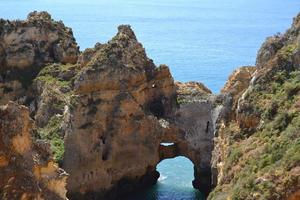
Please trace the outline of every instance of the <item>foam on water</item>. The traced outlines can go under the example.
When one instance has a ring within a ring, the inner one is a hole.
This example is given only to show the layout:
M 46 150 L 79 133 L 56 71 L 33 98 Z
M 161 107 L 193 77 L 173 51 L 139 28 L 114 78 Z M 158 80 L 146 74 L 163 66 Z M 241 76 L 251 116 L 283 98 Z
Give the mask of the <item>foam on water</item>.
M 163 182 L 166 178 L 167 180 L 167 176 L 165 176 L 161 174 L 160 175 L 160 176 L 158 180 L 159 182 Z

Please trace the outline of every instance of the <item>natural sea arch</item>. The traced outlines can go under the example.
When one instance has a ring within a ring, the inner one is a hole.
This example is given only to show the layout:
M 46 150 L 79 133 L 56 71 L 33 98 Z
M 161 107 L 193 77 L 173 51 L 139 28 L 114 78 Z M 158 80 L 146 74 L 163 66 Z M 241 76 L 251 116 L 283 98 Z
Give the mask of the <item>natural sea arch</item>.
M 156 169 L 160 175 L 157 183 L 148 189 L 144 191 L 135 194 L 129 197 L 128 200 L 138 200 L 142 199 L 149 200 L 180 200 L 184 199 L 195 200 L 204 200 L 205 196 L 198 190 L 193 187 L 193 182 L 195 178 L 194 175 L 194 165 L 191 160 L 183 156 L 178 156 L 174 158 L 169 158 L 165 159 L 158 163 Z
M 210 167 L 202 169 L 201 164 L 201 155 L 199 151 L 196 151 L 189 147 L 189 143 L 177 140 L 176 142 L 171 142 L 171 140 L 164 140 L 159 146 L 157 153 L 159 154 L 159 161 L 154 168 L 154 171 L 151 176 L 158 182 L 145 190 L 139 191 L 137 193 L 131 194 L 124 200 L 138 200 L 142 199 L 149 200 L 170 200 L 168 199 L 177 200 L 187 199 L 194 200 L 204 200 L 210 190 L 211 180 Z

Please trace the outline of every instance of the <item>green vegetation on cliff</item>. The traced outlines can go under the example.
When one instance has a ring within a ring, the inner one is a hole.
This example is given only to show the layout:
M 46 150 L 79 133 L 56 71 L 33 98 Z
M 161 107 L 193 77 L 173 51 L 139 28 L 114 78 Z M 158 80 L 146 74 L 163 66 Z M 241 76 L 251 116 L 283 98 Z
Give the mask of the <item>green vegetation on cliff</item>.
M 238 105 L 233 118 L 223 120 L 223 124 L 218 133 L 219 135 L 216 141 L 216 166 L 218 170 L 218 185 L 210 195 L 209 199 L 219 200 L 223 199 L 236 200 L 267 200 L 298 199 L 300 196 L 294 196 L 300 192 L 300 42 L 300 13 L 294 20 L 291 28 L 284 34 L 268 38 L 262 46 L 258 54 L 256 64 L 256 71 L 249 87 L 245 88 L 246 92 L 241 95 L 234 96 L 238 101 Z M 233 83 L 231 89 L 236 89 Z
M 51 149 L 53 152 L 55 160 L 60 163 L 62 161 L 64 153 L 64 134 L 62 130 L 63 116 L 65 110 L 65 106 L 69 105 L 70 101 L 73 91 L 73 84 L 77 71 L 76 65 L 68 64 L 65 65 L 61 64 L 53 64 L 43 68 L 34 81 L 36 85 L 37 89 L 40 94 L 40 102 L 42 102 L 36 115 L 37 120 L 38 132 L 41 139 L 48 141 L 51 145 Z
M 64 88 L 69 91 L 72 85 L 77 71 L 76 66 L 77 65 L 67 64 L 66 65 L 60 64 L 54 64 L 46 67 L 41 70 L 36 79 L 36 81 L 41 81 L 47 84 L 49 84 L 62 88 Z
M 62 161 L 64 153 L 64 144 L 63 137 L 61 134 L 61 126 L 62 116 L 59 116 L 57 115 L 52 117 L 46 127 L 38 129 L 38 133 L 41 138 L 49 142 L 51 146 L 51 149 L 54 155 L 54 159 L 59 163 Z
M 263 85 L 255 85 L 253 89 L 248 93 L 249 102 L 260 115 L 260 125 L 254 133 L 250 136 L 237 127 L 236 121 L 231 123 L 226 130 L 226 135 L 229 136 L 229 150 L 228 157 L 225 161 L 224 170 L 224 182 L 220 184 L 210 196 L 210 199 L 216 199 L 222 192 L 234 200 L 279 199 L 283 199 L 285 195 L 294 192 L 300 185 L 300 169 L 299 171 L 300 162 L 300 71 L 296 71 L 289 73 L 285 71 L 280 71 L 275 74 L 273 81 Z

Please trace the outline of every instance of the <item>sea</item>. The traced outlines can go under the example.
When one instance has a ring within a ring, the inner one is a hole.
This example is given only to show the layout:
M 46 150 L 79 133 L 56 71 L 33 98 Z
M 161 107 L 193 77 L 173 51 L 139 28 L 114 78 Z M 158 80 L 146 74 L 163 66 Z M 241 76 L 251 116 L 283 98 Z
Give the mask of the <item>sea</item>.
M 55 20 L 62 20 L 67 26 L 72 27 L 75 36 L 81 50 L 89 47 L 93 47 L 96 42 L 105 43 L 117 33 L 117 26 L 121 24 L 130 24 L 139 40 L 143 45 L 149 57 L 154 60 L 156 65 L 163 64 L 168 65 L 175 80 L 183 82 L 190 81 L 201 81 L 215 93 L 219 93 L 231 72 L 241 66 L 254 65 L 257 52 L 266 37 L 283 32 L 291 25 L 293 17 L 300 13 L 300 0 L 15 0 L 0 0 L 0 18 L 9 19 L 25 19 L 28 13 L 35 10 L 40 11 L 49 11 Z M 193 173 L 193 164 L 185 157 L 176 157 L 178 158 L 164 160 L 156 167 L 161 175 L 157 184 L 148 190 L 143 192 L 132 194 L 131 200 L 201 200 L 205 198 L 192 187 Z

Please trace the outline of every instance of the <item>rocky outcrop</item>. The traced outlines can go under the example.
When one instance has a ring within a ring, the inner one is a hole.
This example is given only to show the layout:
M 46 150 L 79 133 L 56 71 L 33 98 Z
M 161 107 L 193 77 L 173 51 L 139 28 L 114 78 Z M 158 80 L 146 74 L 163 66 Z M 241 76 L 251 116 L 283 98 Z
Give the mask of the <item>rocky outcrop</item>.
M 195 179 L 193 182 L 194 187 L 199 189 L 203 194 L 208 195 L 214 185 L 214 169 L 211 168 L 212 156 L 212 152 L 214 148 L 214 138 L 216 130 L 216 123 L 223 109 L 223 102 L 227 97 L 215 95 L 201 83 L 195 82 L 188 82 L 186 83 L 176 83 L 178 96 L 178 102 L 180 103 L 180 107 L 175 114 L 175 122 L 178 128 L 179 126 L 184 132 L 184 140 L 180 141 L 179 144 L 183 143 L 187 144 L 183 147 L 179 148 L 183 154 L 182 155 L 190 159 L 194 163 Z
M 300 14 L 294 20 L 292 26 L 285 34 L 281 34 L 268 38 L 261 48 L 257 56 L 256 69 L 254 73 L 242 68 L 247 73 L 244 73 L 243 83 L 239 83 L 237 87 L 235 85 L 235 76 L 242 76 L 235 72 L 232 74 L 223 91 L 233 99 L 233 103 L 228 104 L 231 112 L 226 112 L 226 117 L 220 118 L 217 131 L 217 136 L 212 161 L 213 165 L 217 170 L 217 186 L 213 192 L 209 195 L 209 199 L 289 199 L 298 198 L 299 184 L 299 158 L 295 158 L 300 154 L 298 145 L 300 136 L 299 111 L 298 106 L 300 86 L 299 85 L 299 62 Z M 236 116 L 228 118 L 228 113 L 234 112 Z
M 76 63 L 79 51 L 71 29 L 64 26 L 63 22 L 55 22 L 47 12 L 33 12 L 28 15 L 27 20 L 23 21 L 11 21 L 1 20 L 1 34 L 0 45 L 3 51 L 2 58 L 2 65 L 1 69 L 10 69 L 14 68 L 19 69 L 23 69 L 41 66 L 47 63 L 59 62 L 64 63 Z
M 13 99 L 29 107 L 31 117 L 35 119 L 37 138 L 50 143 L 49 149 L 53 152 L 54 158 L 70 175 L 67 186 L 69 196 L 73 199 L 79 198 L 94 199 L 113 199 L 138 189 L 144 188 L 155 183 L 159 176 L 156 166 L 161 160 L 182 155 L 190 159 L 195 164 L 195 175 L 194 186 L 203 190 L 207 195 L 211 188 L 210 154 L 214 129 L 213 122 L 216 118 L 213 113 L 215 97 L 203 84 L 194 82 L 175 84 L 167 66 L 163 65 L 156 67 L 151 59 L 146 56 L 144 49 L 129 26 L 123 25 L 118 28 L 118 33 L 112 40 L 105 44 L 96 44 L 94 48 L 87 49 L 78 56 L 76 44 L 71 32 L 59 22 L 54 22 L 48 13 L 39 13 L 33 12 L 26 21 L 18 22 L 5 22 L 9 24 L 2 27 L 6 34 L 12 34 L 16 37 L 21 45 L 33 42 L 34 53 L 38 52 L 41 57 L 34 55 L 33 61 L 29 55 L 31 51 L 13 52 L 9 56 L 2 50 L 2 75 L 12 70 L 30 75 L 28 82 L 7 76 L 2 80 L 3 88 L 13 86 L 1 99 L 1 104 Z M 63 45 L 63 56 L 57 56 L 55 47 Z M 8 62 L 12 55 L 19 56 L 21 63 Z M 26 31 L 14 32 L 6 27 L 9 25 Z M 175 144 L 169 147 L 164 147 L 161 142 L 169 142 Z M 40 38 L 45 46 L 41 47 L 35 44 Z M 179 108 L 177 102 L 180 98 L 185 101 Z M 14 44 L 6 42 L 6 49 Z M 72 41 L 65 47 L 65 41 Z M 196 112 L 188 114 L 192 109 Z M 49 35 L 47 39 L 43 34 Z
M 28 15 L 26 20 L 22 21 L 18 20 L 16 21 L 0 20 L 0 103 L 2 104 L 6 103 L 10 100 L 17 100 L 23 104 L 25 103 L 28 90 L 33 80 L 41 69 L 48 63 L 76 63 L 79 53 L 79 49 L 76 43 L 71 29 L 64 26 L 62 22 L 55 22 L 47 12 L 33 12 Z
M 181 82 L 175 82 L 176 87 L 178 96 L 178 99 L 182 99 L 183 98 L 188 101 L 189 99 L 193 100 L 193 97 L 198 97 L 198 100 L 200 96 L 206 96 L 213 93 L 208 89 L 204 84 L 199 82 L 192 81 L 190 82 L 183 83 Z
M 136 187 L 143 187 L 156 181 L 157 175 L 153 176 L 156 165 L 159 161 L 158 148 L 166 129 L 160 125 L 158 118 L 171 116 L 172 108 L 176 105 L 175 88 L 172 77 L 167 67 L 163 65 L 157 68 L 146 55 L 142 46 L 137 40 L 135 35 L 129 26 L 120 26 L 117 35 L 106 44 L 96 46 L 88 62 L 82 59 L 80 64 L 82 68 L 74 82 L 74 95 L 71 100 L 70 117 L 66 123 L 68 127 L 65 140 L 65 153 L 63 161 L 63 168 L 71 174 L 68 180 L 68 190 L 72 198 L 84 197 L 89 198 L 113 198 L 126 192 L 126 194 Z M 81 57 L 86 57 L 87 52 Z
M 291 28 L 284 34 L 275 35 L 275 36 L 267 38 L 266 42 L 262 46 L 258 53 L 256 65 L 257 69 L 253 75 L 253 79 L 251 84 L 247 90 L 242 98 L 240 98 L 237 113 L 239 123 L 242 128 L 252 130 L 258 127 L 260 119 L 259 119 L 261 114 L 257 110 L 253 110 L 254 107 L 251 102 L 252 93 L 254 93 L 255 87 L 263 87 L 277 78 L 276 75 L 279 72 L 285 72 L 289 73 L 295 70 L 299 70 L 299 55 L 300 38 L 299 34 L 300 28 L 300 22 L 299 24 L 300 14 L 294 20 Z
M 248 88 L 250 84 L 250 82 L 253 77 L 253 74 L 257 68 L 249 66 L 244 66 L 246 67 L 241 67 L 236 70 L 231 74 L 226 83 L 224 87 L 222 88 L 221 93 L 226 94 L 230 96 L 232 102 L 230 106 L 232 110 L 231 111 L 231 115 L 229 119 L 235 119 L 235 111 L 237 108 L 239 99 L 242 95 Z
M 62 200 L 66 198 L 66 191 L 65 187 L 66 183 L 67 175 L 62 169 L 58 168 L 57 164 L 51 159 L 51 155 L 48 144 L 34 139 L 34 133 L 33 122 L 29 117 L 29 112 L 27 108 L 23 106 L 20 106 L 10 101 L 8 104 L 0 107 L 0 198 L 4 200 L 25 199 L 23 200 L 36 199 Z
M 209 199 L 294 199 L 299 197 L 299 131 L 300 86 L 299 82 L 300 50 L 300 14 L 294 21 L 292 28 L 284 34 L 268 38 L 259 51 L 255 67 L 243 67 L 235 71 L 229 78 L 220 95 L 215 95 L 201 83 L 195 82 L 182 83 L 174 81 L 167 66 L 163 65 L 156 67 L 152 60 L 148 58 L 143 47 L 138 41 L 132 29 L 127 25 L 119 26 L 117 35 L 104 45 L 98 43 L 80 54 L 71 30 L 59 22 L 52 21 L 50 14 L 33 12 L 25 21 L 11 21 L 0 20 L 0 104 L 7 103 L 10 99 L 26 105 L 28 109 L 11 102 L 7 105 L 0 108 L 0 191 L 3 199 L 65 199 L 67 187 L 69 199 L 117 199 L 129 193 L 155 184 L 159 176 L 156 167 L 161 160 L 178 156 L 185 156 L 193 162 L 195 179 L 192 184 L 206 195 L 216 186 L 215 190 L 210 194 Z M 58 168 L 56 162 L 70 174 L 66 185 L 66 174 Z M 33 123 L 30 119 L 29 114 L 35 121 L 36 129 L 31 127 Z M 164 143 L 171 143 L 167 147 Z
M 299 50 L 295 47 L 299 45 L 299 42 L 300 19 L 299 13 L 294 19 L 291 28 L 287 30 L 288 31 L 284 34 L 278 34 L 274 36 L 267 38 L 267 39 L 263 44 L 258 53 L 257 57 L 256 64 L 260 69 L 270 67 L 272 68 L 277 67 L 276 63 L 270 61 L 273 61 L 277 62 L 281 60 L 279 59 L 286 58 L 290 55 L 287 54 L 292 54 L 296 55 L 299 54 Z M 294 66 L 292 66 L 298 68 L 299 64 L 298 62 L 294 62 L 293 61 Z M 299 59 L 297 58 L 292 58 L 296 61 Z
M 88 49 L 80 57 L 78 64 L 81 68 L 74 81 L 74 94 L 71 98 L 70 103 L 69 117 L 65 123 L 67 127 L 65 134 L 65 152 L 63 160 L 63 166 L 70 174 L 68 185 L 68 190 L 71 198 L 106 199 L 113 199 L 134 190 L 148 186 L 155 183 L 159 175 L 155 166 L 163 159 L 179 156 L 186 156 L 195 164 L 195 179 L 193 183 L 195 187 L 208 194 L 211 189 L 211 170 L 210 166 L 211 152 L 213 148 L 214 124 L 217 118 L 219 107 L 215 105 L 216 98 L 203 84 L 194 82 L 186 83 L 177 83 L 176 88 L 167 66 L 162 65 L 157 68 L 146 55 L 142 46 L 137 40 L 135 35 L 129 26 L 119 26 L 117 35 L 106 44 L 97 44 L 94 49 Z M 176 95 L 186 102 L 177 109 Z M 174 143 L 166 147 L 160 143 Z

